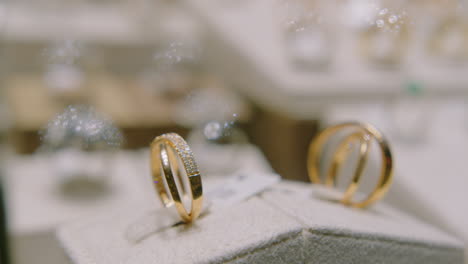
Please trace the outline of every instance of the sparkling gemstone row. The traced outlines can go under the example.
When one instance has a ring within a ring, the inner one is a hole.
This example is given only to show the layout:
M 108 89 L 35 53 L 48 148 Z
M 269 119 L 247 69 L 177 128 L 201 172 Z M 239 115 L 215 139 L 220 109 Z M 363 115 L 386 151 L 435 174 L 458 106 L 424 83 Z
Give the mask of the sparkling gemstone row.
M 188 145 L 184 139 L 178 135 L 173 133 L 169 133 L 161 136 L 166 138 L 170 140 L 174 145 L 176 151 L 183 163 L 186 170 L 188 176 L 199 174 L 199 171 L 194 158 L 193 153 Z

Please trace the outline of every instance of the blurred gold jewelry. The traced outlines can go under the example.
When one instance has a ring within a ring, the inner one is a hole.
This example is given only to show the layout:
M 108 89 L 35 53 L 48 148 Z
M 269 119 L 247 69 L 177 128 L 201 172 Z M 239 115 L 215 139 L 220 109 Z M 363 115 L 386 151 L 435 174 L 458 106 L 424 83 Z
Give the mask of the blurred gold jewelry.
M 201 176 L 192 152 L 190 148 L 184 139 L 176 133 L 168 133 L 155 138 L 151 144 L 151 167 L 154 185 L 164 206 L 169 207 L 175 204 L 176 209 L 184 222 L 191 222 L 197 218 L 200 214 L 202 207 L 203 196 Z M 183 198 L 187 198 L 191 199 L 191 209 L 189 213 L 183 203 Z M 185 173 L 181 173 L 179 160 L 180 161 Z
M 408 48 L 409 32 L 404 17 L 389 13 L 376 20 L 375 24 L 367 28 L 360 33 L 359 40 L 359 50 L 361 55 L 366 59 L 373 63 L 381 65 L 398 65 L 406 54 Z
M 465 19 L 455 15 L 452 15 L 440 21 L 438 25 L 433 32 L 428 41 L 428 51 L 432 56 L 455 61 L 462 61 L 468 59 L 468 23 Z
M 368 124 L 352 122 L 348 122 L 330 127 L 321 132 L 310 144 L 307 163 L 309 176 L 312 183 L 323 183 L 328 186 L 333 186 L 343 163 L 344 163 L 350 152 L 349 145 L 355 142 L 360 143 L 358 164 L 350 184 L 346 189 L 340 202 L 353 207 L 364 208 L 370 205 L 383 197 L 388 190 L 391 184 L 393 175 L 393 164 L 391 152 L 387 142 L 381 133 L 374 127 Z M 353 201 L 353 196 L 357 191 L 360 180 L 366 164 L 371 144 L 374 138 L 379 145 L 381 152 L 382 166 L 379 180 L 374 190 L 362 201 Z M 356 131 L 343 138 L 333 155 L 333 159 L 329 168 L 324 183 L 320 177 L 320 163 L 323 147 L 330 137 L 337 133 L 349 129 L 353 129 Z

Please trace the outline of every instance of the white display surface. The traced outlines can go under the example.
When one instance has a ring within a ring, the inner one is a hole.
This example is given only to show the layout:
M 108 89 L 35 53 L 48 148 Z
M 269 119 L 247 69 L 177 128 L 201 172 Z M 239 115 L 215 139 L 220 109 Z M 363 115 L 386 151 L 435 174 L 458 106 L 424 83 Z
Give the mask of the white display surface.
M 70 220 L 98 212 L 106 212 L 112 208 L 139 201 L 152 197 L 150 185 L 144 183 L 148 181 L 149 174 L 135 173 L 134 158 L 138 158 L 142 155 L 132 155 L 126 152 L 126 155 L 117 155 L 110 170 L 109 185 L 105 193 L 92 198 L 82 197 L 69 197 L 62 195 L 58 184 L 60 180 L 59 176 L 53 174 L 52 166 L 44 155 L 37 155 L 12 159 L 7 168 L 6 191 L 12 235 L 12 247 L 15 263 L 63 263 L 64 259 L 63 254 L 52 234 L 56 226 Z
M 331 109 L 325 119 L 326 123 L 333 124 L 343 121 L 355 120 L 374 124 L 388 137 L 395 161 L 395 169 L 394 184 L 385 200 L 392 205 L 408 212 L 427 222 L 434 224 L 458 237 L 468 244 L 468 213 L 466 202 L 468 197 L 466 192 L 468 168 L 466 158 L 468 154 L 468 108 L 464 99 L 446 99 L 431 103 L 431 111 L 427 113 L 430 117 L 428 123 L 420 125 L 427 127 L 424 134 L 420 134 L 421 139 L 413 143 L 401 140 L 392 124 L 389 109 L 377 104 L 361 105 L 345 105 Z M 407 109 L 409 115 L 419 109 Z M 404 114 L 397 118 L 404 119 Z M 400 120 L 403 124 L 405 120 Z
M 148 203 L 124 207 L 111 213 L 99 215 L 68 224 L 59 229 L 58 235 L 63 246 L 74 263 L 177 263 L 378 263 L 463 263 L 463 244 L 456 239 L 430 226 L 382 205 L 369 210 L 351 209 L 340 204 L 319 200 L 313 197 L 313 187 L 309 184 L 284 182 L 279 183 L 260 195 L 243 202 L 203 215 L 191 226 L 181 225 L 167 225 L 173 221 L 172 210 L 158 208 Z M 128 232 L 150 215 L 153 221 L 148 222 L 154 231 L 145 235 L 140 235 L 141 239 L 129 239 Z
M 191 0 L 186 2 L 207 28 L 208 57 L 214 69 L 222 74 L 246 95 L 257 103 L 277 112 L 285 113 L 297 118 L 307 119 L 316 118 L 324 103 L 330 103 L 347 100 L 366 100 L 370 98 L 384 98 L 390 95 L 398 95 L 402 93 L 402 88 L 409 76 L 412 80 L 423 80 L 428 92 L 440 94 L 466 93 L 466 87 L 468 85 L 467 64 L 454 67 L 437 66 L 429 60 L 421 60 L 420 34 L 412 35 L 415 39 L 410 46 L 409 56 L 399 68 L 386 69 L 370 66 L 359 56 L 355 31 L 339 24 L 340 9 L 336 9 L 337 18 L 333 30 L 333 57 L 330 69 L 323 71 L 298 71 L 291 65 L 282 30 L 280 1 L 261 0 L 251 1 L 240 1 L 231 5 L 200 0 Z
M 52 166 L 45 155 L 36 155 L 11 158 L 6 171 L 5 187 L 12 232 L 12 247 L 15 263 L 64 263 L 66 258 L 54 236 L 55 228 L 59 225 L 79 218 L 83 218 L 103 212 L 107 213 L 119 208 L 150 201 L 158 205 L 151 179 L 149 164 L 149 153 L 147 149 L 137 151 L 124 151 L 117 154 L 110 167 L 109 186 L 105 195 L 93 197 L 70 197 L 64 196 L 60 193 L 58 176 L 53 174 Z M 239 163 L 243 165 L 243 169 L 270 172 L 271 170 L 260 151 L 252 145 L 246 145 L 236 149 L 240 156 Z M 214 163 L 218 157 L 222 160 L 223 151 L 230 152 L 224 148 L 220 155 L 215 155 L 212 150 L 209 155 Z M 219 175 L 212 174 L 204 176 L 214 182 L 220 179 Z

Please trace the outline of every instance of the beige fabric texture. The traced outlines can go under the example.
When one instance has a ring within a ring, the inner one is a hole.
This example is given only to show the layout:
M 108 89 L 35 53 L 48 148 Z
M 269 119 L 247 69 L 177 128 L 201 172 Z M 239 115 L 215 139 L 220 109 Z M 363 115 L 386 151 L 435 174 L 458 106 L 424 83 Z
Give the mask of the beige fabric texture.
M 350 209 L 339 204 L 318 199 L 314 196 L 311 185 L 283 181 L 259 195 L 229 208 L 224 208 L 204 215 L 191 226 L 179 225 L 171 226 L 171 221 L 176 222 L 171 214 L 172 210 L 141 204 L 129 207 L 124 207 L 113 213 L 97 216 L 63 226 L 58 232 L 58 237 L 73 263 L 77 264 L 88 263 L 137 263 L 141 264 L 150 263 L 414 263 L 463 263 L 463 244 L 456 239 L 430 226 L 383 205 L 367 210 Z M 129 239 L 129 231 L 140 223 L 146 223 L 154 227 L 143 227 L 148 233 L 139 235 L 140 239 Z

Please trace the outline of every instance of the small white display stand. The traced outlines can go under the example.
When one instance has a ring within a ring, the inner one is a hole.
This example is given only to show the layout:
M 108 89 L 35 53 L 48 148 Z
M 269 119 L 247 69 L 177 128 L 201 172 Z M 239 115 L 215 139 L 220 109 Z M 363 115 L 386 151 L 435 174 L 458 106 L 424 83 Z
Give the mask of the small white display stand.
M 171 209 L 162 209 L 154 204 L 151 200 L 131 206 L 122 206 L 119 210 L 91 217 L 64 226 L 58 230 L 58 237 L 73 263 L 77 264 L 86 263 L 104 264 L 109 263 L 236 263 L 413 263 L 463 263 L 463 244 L 456 239 L 430 226 L 383 205 L 379 205 L 369 210 L 351 209 L 340 204 L 322 200 L 313 196 L 314 189 L 310 184 L 282 181 L 261 194 L 234 205 L 206 213 L 191 225 L 174 225 L 178 220 Z

